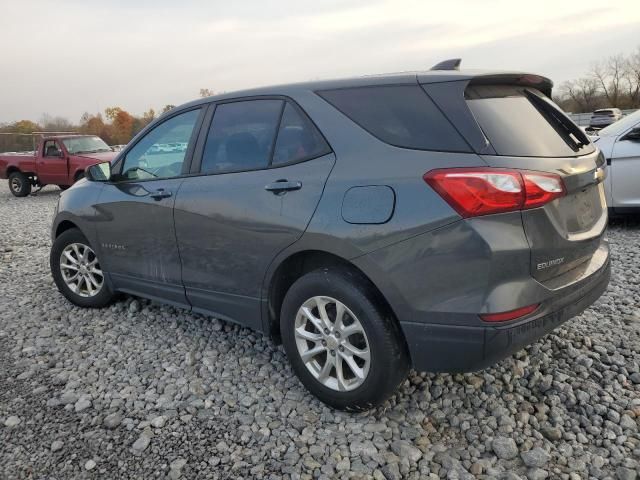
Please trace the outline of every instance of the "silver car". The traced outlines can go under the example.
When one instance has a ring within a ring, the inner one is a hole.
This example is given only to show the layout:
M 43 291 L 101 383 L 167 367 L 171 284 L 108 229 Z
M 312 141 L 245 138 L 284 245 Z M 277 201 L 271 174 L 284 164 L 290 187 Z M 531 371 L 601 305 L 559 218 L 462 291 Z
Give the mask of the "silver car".
M 594 111 L 590 120 L 590 128 L 602 128 L 608 126 L 622 118 L 622 113 L 620 109 L 616 108 L 608 108 L 604 109 L 600 109 Z

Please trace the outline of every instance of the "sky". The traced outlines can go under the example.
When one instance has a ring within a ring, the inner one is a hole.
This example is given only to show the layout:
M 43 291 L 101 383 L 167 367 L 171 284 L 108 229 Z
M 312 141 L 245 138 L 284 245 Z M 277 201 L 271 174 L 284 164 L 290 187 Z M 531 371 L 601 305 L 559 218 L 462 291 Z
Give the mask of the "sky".
M 443 59 L 462 57 L 462 67 L 526 71 L 546 75 L 557 85 L 585 74 L 594 62 L 618 53 L 628 54 L 640 47 L 640 1 L 562 0 L 527 2 L 496 0 L 312 0 L 99 0 L 0 0 L 0 123 L 26 119 L 38 121 L 45 114 L 64 117 L 76 123 L 84 112 L 96 113 L 114 105 L 136 114 L 171 103 L 177 105 L 198 97 L 200 88 L 221 92 L 273 84 L 389 72 L 426 69 Z

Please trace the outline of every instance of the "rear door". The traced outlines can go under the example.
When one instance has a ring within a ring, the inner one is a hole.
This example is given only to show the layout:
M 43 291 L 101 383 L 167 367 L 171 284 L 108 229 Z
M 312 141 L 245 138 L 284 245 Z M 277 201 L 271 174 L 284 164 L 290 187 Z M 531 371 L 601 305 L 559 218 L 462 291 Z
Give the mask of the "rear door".
M 546 97 L 534 89 L 513 85 L 472 85 L 466 87 L 465 96 L 467 104 L 486 137 L 495 151 L 495 155 L 481 155 L 489 166 L 555 173 L 561 175 L 567 194 L 539 208 L 522 211 L 523 225 L 531 247 L 531 272 L 533 277 L 544 282 L 560 275 L 591 259 L 598 250 L 607 224 L 607 212 L 604 189 L 604 159 L 577 126 Z
M 68 158 L 58 140 L 45 140 L 43 144 L 41 155 L 37 156 L 37 174 L 39 181 L 43 184 L 65 185 L 68 184 Z
M 261 98 L 223 103 L 216 106 L 208 131 L 198 142 L 199 161 L 194 167 L 194 175 L 186 179 L 179 192 L 175 206 L 175 224 L 182 266 L 182 277 L 187 296 L 195 311 L 210 313 L 241 323 L 256 329 L 261 329 L 261 285 L 268 265 L 280 251 L 297 240 L 305 230 L 320 199 L 324 185 L 334 163 L 334 157 L 325 141 L 299 107 L 287 100 L 276 98 Z

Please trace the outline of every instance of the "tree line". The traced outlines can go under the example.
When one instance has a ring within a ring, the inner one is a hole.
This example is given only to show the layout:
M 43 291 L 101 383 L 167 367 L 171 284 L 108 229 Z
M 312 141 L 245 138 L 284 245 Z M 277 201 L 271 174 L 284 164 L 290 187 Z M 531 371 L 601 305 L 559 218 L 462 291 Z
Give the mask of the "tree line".
M 618 54 L 595 63 L 585 75 L 577 79 L 565 82 L 559 86 L 557 96 L 553 98 L 564 111 L 575 113 L 581 113 L 592 112 L 598 108 L 616 107 L 622 109 L 635 109 L 640 108 L 640 45 L 636 51 L 628 55 Z
M 82 115 L 79 122 L 75 124 L 63 117 L 44 114 L 38 122 L 27 120 L 22 120 L 10 123 L 0 124 L 0 133 L 14 135 L 0 135 L 0 151 L 24 151 L 33 148 L 33 138 L 24 134 L 31 134 L 35 132 L 49 132 L 87 134 L 100 136 L 108 145 L 126 144 L 140 131 L 148 124 L 156 118 L 156 111 L 152 108 L 138 116 L 132 114 L 120 107 L 109 107 L 102 113 L 91 114 L 87 112 Z M 163 113 L 173 108 L 173 105 L 167 105 L 160 111 Z

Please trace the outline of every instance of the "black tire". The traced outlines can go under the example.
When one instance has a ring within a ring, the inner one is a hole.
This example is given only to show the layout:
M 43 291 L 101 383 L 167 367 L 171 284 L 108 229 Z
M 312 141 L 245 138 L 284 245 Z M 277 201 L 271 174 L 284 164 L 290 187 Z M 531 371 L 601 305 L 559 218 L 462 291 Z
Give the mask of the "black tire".
M 50 267 L 54 281 L 58 289 L 69 301 L 78 306 L 86 308 L 101 308 L 106 306 L 113 300 L 114 295 L 104 277 L 99 291 L 93 296 L 83 296 L 71 290 L 63 278 L 60 264 L 63 251 L 68 246 L 75 243 L 85 245 L 93 249 L 84 235 L 77 229 L 73 228 L 63 232 L 55 239 L 50 252 Z
M 12 194 L 17 197 L 24 197 L 28 196 L 31 192 L 31 181 L 28 176 L 21 172 L 14 172 L 9 175 L 8 180 L 10 189 Z
M 59 189 L 63 191 L 67 190 L 67 189 L 71 187 L 68 185 L 58 185 Z
M 326 404 L 337 409 L 352 411 L 364 411 L 383 403 L 406 378 L 410 365 L 409 358 L 403 336 L 393 315 L 379 301 L 377 293 L 359 273 L 345 268 L 323 268 L 306 274 L 297 280 L 286 293 L 281 310 L 280 325 L 282 341 L 289 360 L 295 373 L 309 391 Z M 294 332 L 296 316 L 303 303 L 315 296 L 324 296 L 333 298 L 344 304 L 358 319 L 366 334 L 370 353 L 370 363 L 369 370 L 362 384 L 350 391 L 338 391 L 324 385 L 312 375 L 303 362 L 299 353 Z
M 84 171 L 81 171 L 76 173 L 74 179 L 74 183 L 77 182 L 85 177 L 85 175 Z

